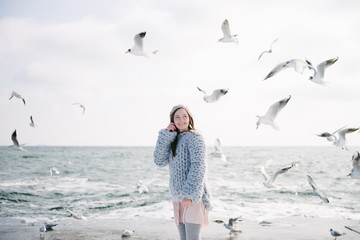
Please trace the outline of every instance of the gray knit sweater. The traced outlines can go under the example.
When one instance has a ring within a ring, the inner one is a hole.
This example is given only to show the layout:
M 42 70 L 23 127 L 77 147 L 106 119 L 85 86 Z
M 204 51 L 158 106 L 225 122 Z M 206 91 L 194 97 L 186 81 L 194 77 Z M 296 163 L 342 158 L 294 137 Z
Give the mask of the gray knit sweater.
M 161 167 L 169 165 L 170 178 L 169 180 L 170 192 L 174 200 L 181 201 L 185 197 L 192 200 L 193 203 L 196 203 L 203 199 L 205 206 L 209 211 L 212 208 L 210 200 L 210 193 L 206 181 L 206 170 L 207 166 L 206 161 L 206 146 L 203 138 L 200 133 L 195 131 L 189 132 L 190 131 L 184 132 L 178 134 L 178 140 L 176 150 L 176 156 L 172 157 L 171 144 L 175 139 L 177 134 L 176 132 L 170 132 L 165 129 L 160 130 L 154 154 L 154 161 L 156 165 Z

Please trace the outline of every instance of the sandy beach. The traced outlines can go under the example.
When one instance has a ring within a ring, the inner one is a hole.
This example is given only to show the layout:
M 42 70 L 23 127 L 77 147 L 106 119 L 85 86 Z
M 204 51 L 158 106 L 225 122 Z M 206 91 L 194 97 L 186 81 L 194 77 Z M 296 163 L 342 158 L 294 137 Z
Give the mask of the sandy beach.
M 1 224 L 0 235 L 1 240 L 33 239 L 64 240 L 71 239 L 75 240 L 102 239 L 108 240 L 117 239 L 121 239 L 121 229 L 128 229 L 135 230 L 134 235 L 125 239 L 143 240 L 147 239 L 160 240 L 166 240 L 179 239 L 176 227 L 172 220 L 160 220 L 156 219 L 131 221 L 118 219 L 104 219 L 83 221 L 74 219 L 70 219 L 66 221 L 59 222 L 53 231 L 46 232 L 45 238 L 40 238 L 39 228 L 41 227 L 41 223 L 32 224 L 19 222 L 18 224 L 10 223 Z M 360 235 L 345 228 L 345 226 L 349 226 L 356 230 L 360 231 L 360 222 L 355 220 L 313 218 L 295 217 L 294 218 L 276 219 L 259 222 L 247 220 L 237 223 L 237 228 L 243 231 L 237 235 L 229 235 L 229 231 L 220 224 L 212 222 L 209 227 L 202 229 L 202 240 L 228 240 L 232 239 L 261 240 L 279 240 L 283 239 L 306 240 L 323 240 L 334 239 L 330 234 L 329 229 L 332 228 L 342 233 L 347 233 L 337 239 L 360 239 Z

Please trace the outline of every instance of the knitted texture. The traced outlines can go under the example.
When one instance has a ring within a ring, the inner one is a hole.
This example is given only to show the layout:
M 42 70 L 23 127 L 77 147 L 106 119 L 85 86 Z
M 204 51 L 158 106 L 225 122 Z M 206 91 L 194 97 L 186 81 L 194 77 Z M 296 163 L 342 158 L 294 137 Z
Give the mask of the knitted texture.
M 154 160 L 155 164 L 161 167 L 169 165 L 170 180 L 169 180 L 170 192 L 175 199 L 181 199 L 185 197 L 192 200 L 193 204 L 203 200 L 206 207 L 209 211 L 212 207 L 210 201 L 210 193 L 206 181 L 206 170 L 207 166 L 206 161 L 206 146 L 203 138 L 197 131 L 189 132 L 190 131 L 184 132 L 178 134 L 178 140 L 176 150 L 176 156 L 172 157 L 171 144 L 176 139 L 176 132 L 170 132 L 165 129 L 160 130 L 154 153 Z

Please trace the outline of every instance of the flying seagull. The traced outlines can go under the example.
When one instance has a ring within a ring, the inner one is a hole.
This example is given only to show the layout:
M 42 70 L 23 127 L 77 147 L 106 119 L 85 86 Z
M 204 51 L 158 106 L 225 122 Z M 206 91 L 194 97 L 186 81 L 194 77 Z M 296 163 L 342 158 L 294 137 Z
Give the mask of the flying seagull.
M 342 127 L 332 133 L 324 132 L 323 132 L 319 134 L 317 134 L 317 136 L 326 138 L 327 140 L 332 142 L 336 141 L 337 137 L 334 135 L 338 132 L 346 127 L 348 125 L 346 125 Z
M 309 69 L 312 69 L 314 72 L 313 76 L 310 76 L 309 80 L 321 85 L 326 85 L 328 82 L 323 81 L 324 76 L 325 72 L 325 69 L 334 64 L 338 59 L 338 57 L 330 59 L 322 62 L 316 66 L 316 70 L 315 68 L 310 61 L 306 60 L 307 64 L 309 65 Z
M 351 176 L 353 178 L 360 178 L 360 153 L 357 151 L 353 154 L 352 159 L 352 165 L 353 167 L 350 174 L 347 176 Z
M 223 37 L 217 41 L 220 42 L 226 43 L 229 42 L 233 42 L 237 44 L 238 44 L 238 39 L 235 37 L 238 35 L 232 35 L 230 30 L 229 23 L 227 19 L 225 19 L 222 24 L 221 28 L 223 33 Z
M 210 155 L 211 155 L 217 158 L 221 158 L 222 160 L 222 161 L 226 162 L 226 158 L 225 154 L 224 154 L 222 149 L 220 140 L 217 138 L 214 143 L 215 151 L 210 153 Z
M 209 103 L 213 103 L 216 102 L 223 96 L 228 92 L 228 89 L 217 89 L 213 91 L 211 95 L 207 95 L 206 91 L 203 90 L 198 87 L 197 87 L 199 91 L 203 92 L 204 96 L 203 98 L 205 102 Z
M 317 187 L 315 183 L 311 177 L 312 176 L 307 175 L 307 178 L 309 183 L 313 190 L 313 194 L 320 197 L 320 199 L 326 203 L 329 203 L 329 201 L 326 195 L 320 191 Z
M 74 103 L 71 105 L 77 105 L 81 108 L 83 109 L 83 115 L 85 111 L 85 108 L 82 104 L 78 103 Z
M 276 186 L 275 187 L 274 183 L 276 179 L 279 175 L 284 173 L 286 172 L 293 167 L 293 163 L 292 165 L 282 168 L 278 170 L 269 177 L 265 170 L 264 166 L 261 167 L 261 172 L 264 178 L 264 182 L 263 183 L 265 187 L 270 188 L 275 188 Z
M 332 229 L 330 229 L 330 234 L 336 238 L 333 240 L 336 240 L 337 238 L 338 237 L 346 234 L 344 233 L 340 234 L 340 233 Z
M 274 121 L 277 116 L 279 113 L 286 105 L 290 99 L 291 97 L 291 95 L 289 95 L 289 97 L 276 102 L 270 106 L 268 110 L 265 115 L 261 116 L 255 116 L 258 117 L 258 120 L 256 124 L 256 129 L 258 129 L 259 125 L 262 124 L 266 124 L 272 126 L 274 129 L 279 130 L 279 128 Z
M 148 188 L 147 187 L 142 181 L 143 180 L 139 180 L 137 186 L 139 193 L 141 194 L 145 192 L 149 192 Z
M 9 97 L 9 100 L 13 98 L 14 97 L 21 99 L 22 99 L 23 102 L 26 107 L 26 103 L 24 98 L 19 94 L 14 91 L 11 93 L 10 99 Z
M 143 44 L 143 39 L 145 38 L 146 34 L 146 32 L 142 32 L 140 33 L 135 35 L 134 38 L 134 46 L 125 53 L 130 53 L 137 56 L 146 56 L 147 58 L 148 54 L 144 51 Z M 154 51 L 153 54 L 156 54 L 157 52 L 158 51 Z
M 262 52 L 258 58 L 258 62 L 259 61 L 263 54 L 266 53 L 272 53 L 272 46 L 278 39 L 279 38 L 275 39 L 272 43 L 271 42 L 270 49 Z
M 217 220 L 213 221 L 220 224 L 223 223 L 224 227 L 230 230 L 229 234 L 231 235 L 232 233 L 236 234 L 241 232 L 241 230 L 240 230 L 236 228 L 235 228 L 234 224 L 238 221 L 242 221 L 242 218 L 240 217 L 236 217 L 238 218 L 229 218 L 228 223 L 226 223 L 222 220 Z
M 297 72 L 303 75 L 304 69 L 309 67 L 309 64 L 306 62 L 302 60 L 298 59 L 293 59 L 291 60 L 287 61 L 279 64 L 271 70 L 271 72 L 263 79 L 265 80 L 273 76 L 278 73 L 284 69 L 292 67 Z
M 26 150 L 22 148 L 23 144 L 21 146 L 19 143 L 17 139 L 17 137 L 16 128 L 12 134 L 11 138 L 13 143 L 13 145 L 9 147 L 12 147 L 13 150 L 23 151 L 27 151 Z

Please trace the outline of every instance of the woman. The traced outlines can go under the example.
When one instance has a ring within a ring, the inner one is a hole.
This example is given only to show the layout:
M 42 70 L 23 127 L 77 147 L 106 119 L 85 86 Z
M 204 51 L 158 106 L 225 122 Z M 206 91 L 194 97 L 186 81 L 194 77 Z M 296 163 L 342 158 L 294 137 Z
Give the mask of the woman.
M 169 171 L 170 175 L 169 184 L 173 202 L 175 222 L 178 228 L 181 240 L 195 240 L 199 239 L 201 227 L 209 226 L 208 212 L 211 208 L 210 195 L 206 182 L 206 146 L 203 137 L 195 130 L 193 118 L 191 113 L 187 107 L 183 105 L 178 105 L 173 107 L 170 113 L 170 122 L 166 129 L 160 130 L 154 154 L 154 160 L 155 164 L 161 167 L 169 165 Z

